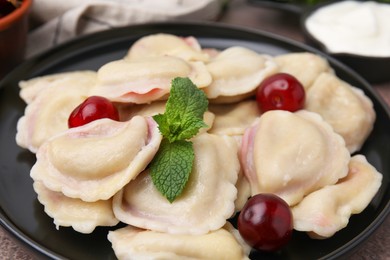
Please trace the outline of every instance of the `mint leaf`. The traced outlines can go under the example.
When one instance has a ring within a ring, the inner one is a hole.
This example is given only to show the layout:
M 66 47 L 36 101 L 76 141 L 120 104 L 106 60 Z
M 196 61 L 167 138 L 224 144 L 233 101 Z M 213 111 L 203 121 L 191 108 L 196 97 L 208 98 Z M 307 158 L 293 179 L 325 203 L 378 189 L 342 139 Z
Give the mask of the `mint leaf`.
M 152 180 L 157 189 L 172 203 L 182 192 L 189 178 L 190 172 L 191 172 L 194 159 L 194 150 L 191 142 L 183 140 L 177 141 L 171 143 L 167 139 L 163 139 L 158 152 L 150 164 L 150 168 Z
M 205 93 L 196 87 L 189 78 L 176 78 L 172 80 L 170 96 L 167 101 L 165 113 L 154 116 L 154 120 L 158 123 L 159 129 L 163 136 L 171 142 L 178 140 L 184 140 L 189 139 L 198 133 L 199 129 L 207 126 L 203 121 L 203 115 L 206 111 L 208 107 L 208 101 Z
M 163 137 L 159 150 L 150 165 L 150 169 L 152 180 L 155 186 L 171 203 L 182 193 L 191 173 L 194 159 L 194 150 L 191 142 L 185 140 L 191 138 L 198 133 L 199 129 L 207 126 L 203 121 L 203 116 L 208 107 L 208 101 L 205 93 L 196 87 L 189 78 L 176 78 L 173 79 L 170 94 L 166 106 L 165 113 L 153 116 L 154 120 L 158 123 L 160 131 Z

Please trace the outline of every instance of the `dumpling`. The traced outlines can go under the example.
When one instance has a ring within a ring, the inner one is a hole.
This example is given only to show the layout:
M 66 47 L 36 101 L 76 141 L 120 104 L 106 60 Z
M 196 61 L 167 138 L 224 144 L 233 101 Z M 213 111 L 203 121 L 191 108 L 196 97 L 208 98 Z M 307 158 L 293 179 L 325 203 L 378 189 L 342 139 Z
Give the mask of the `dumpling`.
M 210 59 L 213 59 L 217 57 L 221 51 L 221 50 L 214 48 L 203 48 L 202 51 L 204 53 L 210 57 Z
M 202 62 L 187 62 L 179 58 L 168 56 L 162 56 L 160 57 L 147 57 L 129 60 L 125 59 L 110 62 L 102 66 L 98 71 L 98 82 L 95 88 L 91 90 L 90 95 L 96 95 L 103 96 L 115 102 L 143 104 L 162 99 L 166 99 L 169 93 L 172 79 L 176 77 L 189 77 L 198 88 L 203 88 L 207 86 L 211 83 L 211 77 L 205 66 Z
M 240 101 L 253 94 L 260 83 L 267 77 L 277 72 L 278 68 L 272 57 L 259 54 L 249 49 L 242 47 L 231 47 L 221 52 L 212 60 L 207 65 L 207 70 L 211 73 L 213 80 L 211 84 L 206 88 L 204 90 L 208 98 L 211 99 L 210 102 L 219 103 L 228 103 Z
M 45 92 L 47 88 L 56 88 L 57 86 L 61 86 L 70 90 L 78 89 L 82 90 L 86 87 L 90 87 L 94 85 L 96 80 L 96 71 L 79 71 L 65 72 L 42 76 L 33 78 L 29 80 L 20 81 L 19 85 L 21 89 L 20 92 L 20 97 L 29 105 L 36 97 Z M 60 93 L 63 94 L 63 92 Z
M 197 259 L 202 260 L 211 259 L 229 259 L 233 260 L 248 259 L 250 248 L 246 245 L 241 244 L 233 227 L 227 223 L 225 227 L 202 235 L 173 234 L 156 232 L 157 231 L 144 230 L 129 226 L 113 231 L 109 231 L 108 239 L 112 244 L 116 257 L 120 260 L 127 259 L 168 259 L 172 260 L 187 259 Z
M 161 114 L 165 112 L 166 101 L 156 101 L 149 104 L 127 104 L 119 105 L 118 107 L 118 111 L 120 115 L 120 119 L 121 118 L 125 119 L 122 121 L 124 121 L 128 120 L 137 115 L 142 116 L 153 116 L 159 114 Z
M 137 116 L 126 122 L 119 122 L 108 119 L 97 120 L 83 126 L 73 128 L 49 140 L 40 147 L 37 154 L 37 161 L 31 170 L 30 176 L 36 181 L 40 181 L 51 190 L 61 192 L 68 197 L 77 198 L 89 202 L 100 200 L 107 200 L 145 169 L 154 156 L 158 149 L 162 138 L 158 130 L 157 125 L 152 119 Z
M 16 141 L 19 146 L 26 148 L 35 153 L 42 144 L 51 137 L 68 129 L 68 118 L 72 111 L 76 107 L 85 100 L 91 87 L 96 84 L 96 72 L 84 71 L 86 72 L 66 73 L 32 79 L 32 80 L 22 83 L 23 88 L 20 95 L 24 95 L 28 103 L 23 117 L 20 118 L 17 125 Z
M 182 194 L 171 204 L 155 187 L 148 171 L 142 173 L 114 196 L 113 207 L 115 216 L 122 222 L 141 228 L 162 232 L 178 234 L 203 234 L 221 228 L 234 212 L 234 204 L 237 194 L 236 183 L 240 167 L 237 155 L 237 145 L 233 138 L 226 136 L 219 136 L 205 133 L 198 135 L 192 139 L 195 154 L 194 165 L 187 184 Z
M 300 202 L 305 195 L 326 185 L 333 184 L 347 175 L 350 156 L 342 138 L 332 130 L 330 126 L 317 114 L 302 110 L 295 113 L 279 110 L 265 112 L 260 118 L 244 135 L 241 147 L 241 162 L 247 178 L 251 185 L 251 191 L 252 195 L 260 193 L 273 193 L 281 197 L 291 206 Z
M 187 61 L 200 61 L 205 62 L 209 60 L 209 56 L 206 52 L 202 52 L 201 48 L 196 38 L 192 37 L 179 37 L 174 35 L 161 33 L 159 34 L 155 34 L 143 37 L 134 43 L 127 54 L 125 58 L 128 59 L 137 59 L 146 57 L 171 56 L 181 58 Z
M 363 155 L 356 155 L 351 158 L 349 165 L 349 172 L 347 176 L 334 185 L 327 186 L 306 196 L 298 205 L 292 208 L 294 228 L 299 231 L 307 231 L 312 238 L 325 238 L 333 236 L 336 232 L 347 226 L 349 219 L 352 214 L 357 214 L 363 211 L 369 204 L 381 186 L 382 176 L 367 160 Z
M 235 201 L 235 211 L 237 212 L 241 211 L 244 206 L 249 198 L 251 197 L 251 188 L 250 184 L 247 179 L 245 175 L 242 171 L 240 171 L 236 185 L 237 191 L 237 198 Z
M 292 75 L 298 79 L 307 91 L 321 73 L 326 72 L 333 73 L 333 70 L 326 59 L 318 55 L 311 53 L 303 52 L 301 53 L 295 53 L 283 54 L 275 57 L 276 62 L 280 68 L 280 72 L 288 73 Z
M 209 132 L 215 134 L 234 136 L 237 135 L 243 135 L 245 131 L 260 115 L 260 111 L 255 100 L 247 100 L 238 103 L 221 105 L 213 104 L 209 104 L 209 111 L 213 113 L 215 117 L 213 125 Z
M 351 153 L 359 150 L 372 130 L 376 115 L 371 100 L 359 89 L 353 87 L 332 74 L 328 73 L 322 73 L 317 79 L 309 90 L 307 91 L 305 109 L 318 113 L 332 126 L 335 131 L 343 137 L 350 152 Z
M 114 226 L 120 222 L 115 217 L 112 210 L 112 200 L 101 200 L 94 202 L 85 202 L 79 199 L 69 198 L 59 192 L 55 192 L 48 189 L 40 182 L 34 182 L 33 186 L 35 191 L 38 195 L 39 202 L 44 205 L 44 209 L 47 214 L 54 219 L 54 223 L 57 229 L 61 226 L 67 227 L 71 226 L 76 231 L 87 234 L 92 232 L 98 226 Z

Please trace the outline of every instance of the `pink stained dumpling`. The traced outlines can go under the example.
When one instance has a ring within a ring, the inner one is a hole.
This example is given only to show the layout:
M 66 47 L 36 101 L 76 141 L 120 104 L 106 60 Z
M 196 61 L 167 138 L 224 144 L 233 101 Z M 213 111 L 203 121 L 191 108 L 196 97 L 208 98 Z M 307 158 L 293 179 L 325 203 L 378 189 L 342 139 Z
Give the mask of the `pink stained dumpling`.
M 141 38 L 133 44 L 126 55 L 125 59 L 137 59 L 147 57 L 172 56 L 188 61 L 199 61 L 206 62 L 209 60 L 209 56 L 207 52 L 203 52 L 199 43 L 196 38 L 192 37 L 179 37 L 175 35 L 161 33 L 147 36 Z
M 349 162 L 349 172 L 347 176 L 335 184 L 324 187 L 319 190 L 312 193 L 305 197 L 299 204 L 292 208 L 294 223 L 294 229 L 301 231 L 306 231 L 313 238 L 321 239 L 330 237 L 343 228 L 346 227 L 352 214 L 359 214 L 368 206 L 380 188 L 383 176 L 371 165 L 363 155 L 354 155 Z
M 136 116 L 126 122 L 119 122 L 108 119 L 100 119 L 79 127 L 74 128 L 54 137 L 41 146 L 37 153 L 37 161 L 31 170 L 30 176 L 36 181 L 41 181 L 49 190 L 61 192 L 67 197 L 76 198 L 89 202 L 100 200 L 106 200 L 110 198 L 145 169 L 153 158 L 159 147 L 162 137 L 158 130 L 157 125 L 152 119 Z
M 252 195 L 260 193 L 274 193 L 286 201 L 290 206 L 299 203 L 305 195 L 324 186 L 336 183 L 341 178 L 346 177 L 348 170 L 348 164 L 350 156 L 343 139 L 337 134 L 332 129 L 318 114 L 302 110 L 295 113 L 279 110 L 265 112 L 254 125 L 248 129 L 244 135 L 241 147 L 240 156 L 244 172 L 251 186 Z
M 16 142 L 21 147 L 26 148 L 35 153 L 41 145 L 51 137 L 68 129 L 68 118 L 73 109 L 86 99 L 88 91 L 96 84 L 96 72 L 90 71 L 73 72 L 61 73 L 34 78 L 20 83 L 22 88 L 20 95 L 27 103 L 24 114 L 19 120 L 17 126 Z
M 114 196 L 113 207 L 115 216 L 121 221 L 130 225 L 145 229 L 176 234 L 189 234 L 200 235 L 221 228 L 234 213 L 234 202 L 237 196 L 237 190 L 235 186 L 240 168 L 237 156 L 237 143 L 232 137 L 202 133 L 191 139 L 194 147 L 195 157 L 192 171 L 183 193 L 171 203 L 157 190 L 152 181 L 149 171 L 147 170 L 138 176 Z
M 96 86 L 90 90 L 89 95 L 103 96 L 114 102 L 142 104 L 148 103 L 159 100 L 166 100 L 169 94 L 172 80 L 177 77 L 187 77 L 199 88 L 203 88 L 209 85 L 212 79 L 203 62 L 188 62 L 176 57 L 170 56 L 158 56 L 156 57 L 146 57 L 138 59 L 124 59 L 110 62 L 102 66 L 97 72 L 98 78 Z

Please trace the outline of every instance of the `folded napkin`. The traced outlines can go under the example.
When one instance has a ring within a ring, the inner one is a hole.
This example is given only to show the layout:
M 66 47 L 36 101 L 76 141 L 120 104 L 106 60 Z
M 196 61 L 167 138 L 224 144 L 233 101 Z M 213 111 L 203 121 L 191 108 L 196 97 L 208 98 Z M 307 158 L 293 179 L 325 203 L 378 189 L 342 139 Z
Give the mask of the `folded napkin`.
M 34 0 L 31 12 L 31 19 L 37 27 L 29 33 L 26 53 L 26 57 L 30 57 L 58 44 L 64 42 L 77 36 L 112 28 L 155 21 L 180 20 L 212 20 L 216 18 L 226 0 L 82 0 L 84 1 L 76 0 L 57 1 L 49 0 Z

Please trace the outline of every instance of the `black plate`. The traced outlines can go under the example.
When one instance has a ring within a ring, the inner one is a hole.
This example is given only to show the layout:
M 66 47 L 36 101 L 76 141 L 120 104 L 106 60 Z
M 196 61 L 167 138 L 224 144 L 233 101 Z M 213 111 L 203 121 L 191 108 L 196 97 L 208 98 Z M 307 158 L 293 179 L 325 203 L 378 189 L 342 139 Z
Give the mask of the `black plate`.
M 247 0 L 248 2 L 249 3 L 255 6 L 264 7 L 266 8 L 277 9 L 290 12 L 293 13 L 299 14 L 301 13 L 308 8 L 314 6 L 319 3 L 326 2 L 326 0 L 319 1 L 315 1 L 315 3 L 307 3 L 311 1 L 294 1 L 284 0 L 286 1 L 280 0 Z
M 292 52 L 310 51 L 321 54 L 314 49 L 271 34 L 253 30 L 212 24 L 174 23 L 160 23 L 135 26 L 116 29 L 95 34 L 70 42 L 47 52 L 24 63 L 0 82 L 0 218 L 0 222 L 5 228 L 36 253 L 53 258 L 86 259 L 115 259 L 110 243 L 106 238 L 108 228 L 99 228 L 89 235 L 85 235 L 75 232 L 70 228 L 61 228 L 57 232 L 52 220 L 45 214 L 34 193 L 29 172 L 35 161 L 35 155 L 17 146 L 15 142 L 16 126 L 17 121 L 23 114 L 25 105 L 19 97 L 18 81 L 46 74 L 84 69 L 97 69 L 107 62 L 123 57 L 131 44 L 141 36 L 161 32 L 170 33 L 183 36 L 193 35 L 199 39 L 202 46 L 222 49 L 235 45 L 245 46 L 259 52 L 273 55 Z M 325 240 L 311 240 L 305 233 L 295 232 L 292 241 L 286 248 L 275 254 L 252 254 L 252 258 L 273 259 L 300 259 L 337 258 L 351 252 L 370 235 L 384 220 L 390 211 L 390 187 L 389 183 L 390 173 L 390 161 L 387 157 L 390 153 L 390 110 L 364 80 L 349 69 L 328 57 L 338 76 L 355 86 L 362 89 L 373 101 L 377 115 L 377 119 L 372 133 L 361 151 L 368 159 L 384 176 L 383 183 L 377 195 L 364 212 L 351 218 L 348 227 L 339 232 L 332 238 Z

